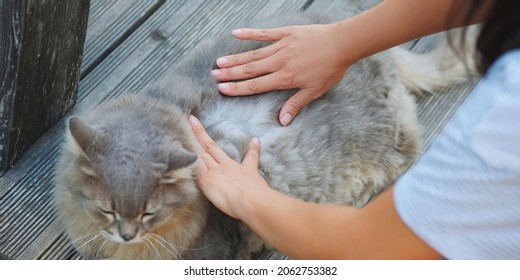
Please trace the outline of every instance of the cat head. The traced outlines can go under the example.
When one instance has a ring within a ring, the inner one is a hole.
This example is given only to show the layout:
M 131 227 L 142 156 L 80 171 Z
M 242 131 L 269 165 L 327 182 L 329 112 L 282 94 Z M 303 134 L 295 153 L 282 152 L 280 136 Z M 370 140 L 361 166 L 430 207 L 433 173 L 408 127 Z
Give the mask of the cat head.
M 135 110 L 128 114 L 120 113 L 121 116 L 109 116 L 103 121 L 96 120 L 94 125 L 79 117 L 69 118 L 66 145 L 57 171 L 58 191 L 69 192 L 69 198 L 58 194 L 57 203 L 68 227 L 70 239 L 83 238 L 89 240 L 95 234 L 117 245 L 129 245 L 145 242 L 150 238 L 162 238 L 169 233 L 178 231 L 184 227 L 190 227 L 194 232 L 191 222 L 202 223 L 196 213 L 203 211 L 206 202 L 195 184 L 194 172 L 197 160 L 196 152 L 185 140 L 188 136 L 179 135 L 187 132 L 184 126 L 174 127 L 166 127 L 160 124 L 161 120 L 150 119 L 147 112 L 141 116 Z M 68 214 L 80 212 L 77 216 Z M 81 245 L 85 240 L 76 243 Z

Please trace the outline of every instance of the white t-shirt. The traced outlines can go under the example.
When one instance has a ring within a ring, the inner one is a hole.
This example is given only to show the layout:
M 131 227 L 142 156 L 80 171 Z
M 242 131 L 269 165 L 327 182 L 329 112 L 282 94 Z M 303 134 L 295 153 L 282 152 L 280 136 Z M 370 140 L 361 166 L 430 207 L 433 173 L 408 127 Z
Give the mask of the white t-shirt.
M 520 50 L 513 50 L 503 55 L 492 65 L 486 76 L 478 85 L 423 156 L 396 182 L 394 197 L 397 210 L 402 220 L 421 238 L 445 257 L 449 259 L 520 259 Z

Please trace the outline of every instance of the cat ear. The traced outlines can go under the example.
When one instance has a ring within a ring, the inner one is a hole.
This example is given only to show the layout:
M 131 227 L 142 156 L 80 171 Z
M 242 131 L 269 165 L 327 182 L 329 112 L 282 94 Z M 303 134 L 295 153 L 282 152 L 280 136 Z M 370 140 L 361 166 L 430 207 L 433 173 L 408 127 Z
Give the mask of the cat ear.
M 197 160 L 198 156 L 188 151 L 183 148 L 180 148 L 175 151 L 172 151 L 169 153 L 168 164 L 167 172 L 171 172 L 182 168 L 188 167 L 194 163 Z
M 91 143 L 95 133 L 95 129 L 83 121 L 81 118 L 74 116 L 69 119 L 69 123 L 68 127 L 71 135 L 74 141 L 76 142 L 83 152 L 85 152 L 89 144 Z
M 97 175 L 91 165 L 90 161 L 85 153 L 87 148 L 92 142 L 94 138 L 95 134 L 95 129 L 78 117 L 71 117 L 68 122 L 68 127 L 70 134 L 70 138 L 72 138 L 70 141 L 72 150 L 80 159 L 79 170 L 83 173 L 87 175 L 92 177 Z
M 175 183 L 179 180 L 188 179 L 193 179 L 193 170 L 190 166 L 196 161 L 198 157 L 194 154 L 189 152 L 182 148 L 179 148 L 174 151 L 171 151 L 168 158 L 168 165 L 167 169 L 161 179 L 161 183 L 166 184 L 171 184 Z

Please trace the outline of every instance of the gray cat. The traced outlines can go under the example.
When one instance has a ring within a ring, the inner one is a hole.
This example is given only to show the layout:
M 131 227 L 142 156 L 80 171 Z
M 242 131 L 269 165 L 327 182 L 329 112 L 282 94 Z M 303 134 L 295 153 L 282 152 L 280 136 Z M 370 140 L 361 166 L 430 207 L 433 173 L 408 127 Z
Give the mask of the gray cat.
M 304 200 L 325 203 L 334 203 L 361 207 L 391 184 L 416 157 L 421 149 L 420 132 L 415 113 L 415 104 L 409 90 L 431 90 L 459 79 L 465 75 L 458 64 L 445 65 L 454 58 L 443 59 L 448 52 L 442 47 L 426 55 L 417 55 L 398 48 L 364 59 L 352 66 L 342 81 L 325 95 L 303 109 L 289 127 L 280 127 L 277 118 L 281 105 L 295 90 L 278 91 L 247 97 L 226 97 L 217 92 L 216 82 L 210 78 L 209 71 L 216 68 L 214 62 L 218 56 L 259 48 L 265 44 L 232 40 L 226 36 L 201 45 L 172 72 L 138 95 L 129 95 L 107 102 L 88 115 L 69 119 L 66 139 L 56 170 L 55 197 L 58 213 L 75 248 L 87 258 L 142 259 L 222 259 L 251 258 L 267 245 L 239 221 L 228 217 L 210 204 L 198 189 L 195 181 L 198 147 L 186 118 L 191 113 L 201 120 L 211 137 L 235 160 L 241 160 L 249 140 L 254 136 L 261 139 L 260 172 L 272 188 Z M 280 20 L 277 25 L 323 23 L 323 19 L 299 14 L 296 21 Z

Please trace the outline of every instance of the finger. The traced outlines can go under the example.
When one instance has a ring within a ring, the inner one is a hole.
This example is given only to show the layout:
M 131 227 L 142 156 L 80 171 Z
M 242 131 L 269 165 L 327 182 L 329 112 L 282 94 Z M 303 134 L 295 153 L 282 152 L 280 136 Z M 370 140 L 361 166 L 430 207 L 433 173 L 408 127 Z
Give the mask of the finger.
M 260 146 L 260 142 L 258 138 L 254 137 L 255 138 L 252 138 L 249 144 L 248 149 L 242 162 L 245 166 L 251 167 L 257 169 L 258 167 L 259 160 Z
M 268 41 L 277 41 L 284 37 L 287 32 L 287 27 L 280 27 L 282 28 L 263 29 L 241 28 L 233 30 L 232 33 L 235 38 L 243 40 Z
M 202 158 L 202 154 L 205 153 L 201 151 L 198 156 L 196 162 L 197 162 L 196 167 L 197 168 L 200 170 L 208 170 L 207 163 L 206 165 L 205 159 Z
M 273 90 L 279 90 L 295 88 L 297 87 L 294 84 L 294 75 L 287 71 L 281 70 L 276 72 L 255 78 L 235 83 L 231 82 L 222 83 L 218 84 L 218 88 L 220 92 L 226 95 L 231 96 L 239 96 L 250 95 L 254 94 L 261 93 Z
M 225 152 L 218 147 L 218 146 L 210 137 L 206 132 L 199 120 L 190 114 L 189 118 L 189 122 L 196 138 L 204 151 L 211 155 L 216 162 L 219 163 L 229 158 Z
M 202 167 L 200 168 L 205 171 L 214 169 L 219 165 L 215 159 L 208 153 L 206 152 L 202 152 L 200 156 L 201 162 Z
M 304 89 L 299 91 L 288 99 L 282 107 L 280 111 L 279 118 L 280 123 L 284 126 L 289 125 L 303 107 L 307 106 L 307 105 L 317 98 L 313 96 L 320 96 L 313 94 L 314 92 Z
M 226 67 L 232 67 L 248 63 L 266 58 L 277 52 L 278 46 L 274 45 L 270 45 L 265 47 L 254 50 L 249 51 L 242 53 L 221 57 L 216 60 L 217 65 L 221 68 Z
M 271 56 L 264 59 L 232 67 L 212 70 L 211 73 L 214 78 L 219 81 L 227 81 L 240 80 L 258 77 L 279 70 L 280 62 L 276 61 L 276 57 Z

